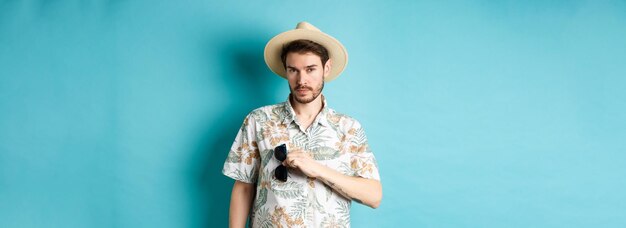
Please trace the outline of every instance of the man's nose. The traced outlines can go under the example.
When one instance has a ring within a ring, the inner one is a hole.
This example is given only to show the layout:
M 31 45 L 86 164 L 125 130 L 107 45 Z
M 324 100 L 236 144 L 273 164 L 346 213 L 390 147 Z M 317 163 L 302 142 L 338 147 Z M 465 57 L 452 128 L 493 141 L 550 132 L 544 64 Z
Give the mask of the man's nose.
M 305 73 L 307 72 L 300 72 L 298 76 L 298 83 L 301 84 L 305 84 L 306 82 L 306 78 L 309 76 Z

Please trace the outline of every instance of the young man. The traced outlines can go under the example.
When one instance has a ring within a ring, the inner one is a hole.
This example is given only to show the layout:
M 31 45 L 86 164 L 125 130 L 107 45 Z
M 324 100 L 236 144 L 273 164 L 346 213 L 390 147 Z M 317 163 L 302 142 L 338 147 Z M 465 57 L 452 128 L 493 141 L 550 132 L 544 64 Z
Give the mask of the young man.
M 330 109 L 322 93 L 324 83 L 335 79 L 343 70 L 347 62 L 347 52 L 340 42 L 306 22 L 300 22 L 295 29 L 279 34 L 268 42 L 265 49 L 265 61 L 273 72 L 287 79 L 291 93 L 287 101 L 279 104 L 262 107 L 251 112 L 246 118 L 234 142 L 223 168 L 223 173 L 236 180 L 232 191 L 230 207 L 230 227 L 244 227 L 250 211 L 250 221 L 253 227 L 350 227 L 350 204 L 352 200 L 374 208 L 378 207 L 382 198 L 382 188 L 375 158 L 368 145 L 365 133 L 359 122 L 352 118 Z

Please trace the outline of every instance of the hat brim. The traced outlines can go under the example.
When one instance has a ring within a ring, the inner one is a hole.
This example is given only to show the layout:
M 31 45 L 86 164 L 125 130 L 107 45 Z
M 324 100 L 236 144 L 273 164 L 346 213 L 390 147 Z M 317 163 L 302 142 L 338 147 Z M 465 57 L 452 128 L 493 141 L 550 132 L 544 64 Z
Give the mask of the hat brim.
M 272 71 L 281 77 L 286 78 L 286 72 L 281 59 L 281 53 L 284 45 L 295 40 L 304 39 L 313 41 L 325 47 L 329 53 L 329 57 L 332 61 L 331 73 L 324 79 L 327 82 L 334 80 L 342 73 L 346 66 L 348 61 L 348 55 L 344 46 L 336 39 L 322 32 L 318 31 L 303 29 L 296 29 L 294 30 L 286 31 L 272 38 L 267 44 L 264 51 L 265 62 Z

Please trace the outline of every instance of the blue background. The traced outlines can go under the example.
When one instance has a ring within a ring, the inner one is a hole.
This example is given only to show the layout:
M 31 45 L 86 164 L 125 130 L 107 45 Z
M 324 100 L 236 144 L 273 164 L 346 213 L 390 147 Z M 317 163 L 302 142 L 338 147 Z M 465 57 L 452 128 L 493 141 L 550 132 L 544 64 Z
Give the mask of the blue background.
M 0 227 L 225 227 L 232 181 L 221 174 L 222 165 L 236 133 L 246 114 L 256 107 L 284 101 L 288 95 L 287 83 L 267 69 L 262 57 L 264 45 L 274 35 L 293 28 L 298 21 L 308 21 L 342 41 L 351 55 L 348 67 L 340 78 L 326 85 L 325 93 L 332 108 L 356 118 L 363 124 L 379 162 L 385 194 L 379 210 L 353 204 L 353 227 L 626 227 L 626 78 L 626 1 L 394 1 L 230 1 L 30 1 L 0 0 Z

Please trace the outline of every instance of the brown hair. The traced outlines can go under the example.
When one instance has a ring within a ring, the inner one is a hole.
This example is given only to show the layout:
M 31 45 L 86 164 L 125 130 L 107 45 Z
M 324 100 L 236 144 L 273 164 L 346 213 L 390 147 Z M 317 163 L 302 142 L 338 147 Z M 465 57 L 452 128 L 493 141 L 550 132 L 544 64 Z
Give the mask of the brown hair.
M 283 46 L 281 54 L 281 58 L 283 65 L 286 70 L 286 58 L 289 53 L 298 53 L 302 54 L 307 53 L 312 53 L 320 57 L 322 63 L 322 67 L 324 67 L 329 58 L 329 53 L 325 47 L 315 42 L 310 40 L 301 39 L 299 40 L 295 40 Z

